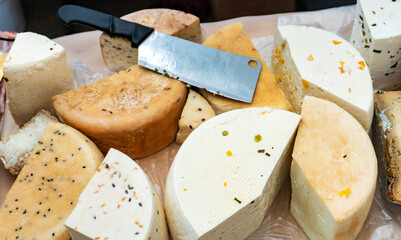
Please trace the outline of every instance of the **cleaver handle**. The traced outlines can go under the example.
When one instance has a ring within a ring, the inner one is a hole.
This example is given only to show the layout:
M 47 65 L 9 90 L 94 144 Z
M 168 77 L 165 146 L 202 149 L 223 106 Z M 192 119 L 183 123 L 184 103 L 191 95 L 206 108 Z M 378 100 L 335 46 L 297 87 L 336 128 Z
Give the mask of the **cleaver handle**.
M 111 15 L 107 14 L 91 9 L 75 5 L 65 5 L 59 8 L 57 16 L 60 21 L 67 25 L 78 24 L 90 27 L 96 29 L 100 30 L 108 34 L 112 37 L 117 36 L 123 37 L 131 40 L 132 47 L 138 47 L 146 38 L 150 34 L 154 31 L 153 29 L 136 23 L 126 21 Z

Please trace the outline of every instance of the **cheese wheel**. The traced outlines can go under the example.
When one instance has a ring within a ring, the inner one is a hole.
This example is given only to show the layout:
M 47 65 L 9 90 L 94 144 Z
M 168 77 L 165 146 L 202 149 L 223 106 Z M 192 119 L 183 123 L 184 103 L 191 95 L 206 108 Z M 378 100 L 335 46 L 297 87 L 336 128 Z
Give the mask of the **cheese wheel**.
M 299 126 L 292 155 L 293 159 L 291 167 L 291 179 L 292 193 L 290 207 L 291 213 L 304 231 L 311 240 L 355 239 L 359 233 L 368 214 L 373 198 L 376 186 L 377 164 L 376 155 L 369 137 L 363 127 L 347 112 L 333 103 L 322 99 L 307 96 L 304 100 L 301 114 L 302 120 Z
M 131 68 L 113 75 L 98 82 L 53 97 L 53 104 L 57 113 L 65 122 L 79 130 L 92 139 L 105 155 L 111 147 L 117 149 L 134 158 L 140 158 L 154 153 L 162 149 L 174 141 L 178 128 L 178 123 L 187 95 L 187 89 L 183 83 L 168 77 L 159 74 L 136 65 Z
M 152 28 L 156 31 L 191 41 L 200 42 L 201 33 L 200 26 L 200 22 L 199 18 L 191 14 L 176 10 L 168 9 L 146 9 L 131 13 L 122 17 L 123 20 L 133 22 Z M 138 48 L 132 48 L 130 40 L 119 37 L 111 37 L 104 33 L 100 36 L 100 44 L 103 58 L 106 65 L 111 71 L 119 71 L 124 70 L 138 63 Z

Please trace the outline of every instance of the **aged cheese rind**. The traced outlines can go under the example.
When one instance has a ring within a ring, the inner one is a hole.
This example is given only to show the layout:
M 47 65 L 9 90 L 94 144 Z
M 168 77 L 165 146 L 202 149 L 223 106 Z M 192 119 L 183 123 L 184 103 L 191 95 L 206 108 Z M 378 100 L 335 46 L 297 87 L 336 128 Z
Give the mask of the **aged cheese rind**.
M 178 144 L 182 144 L 191 132 L 195 129 L 201 124 L 207 120 L 215 116 L 216 115 L 213 109 L 207 101 L 198 93 L 190 89 L 189 91 L 186 103 L 182 112 L 181 117 L 179 121 L 179 130 L 177 134 L 176 141 Z
M 272 72 L 279 80 L 279 84 L 294 108 L 295 112 L 300 113 L 304 96 L 313 96 L 325 99 L 333 102 L 345 109 L 357 119 L 363 126 L 366 130 L 370 129 L 373 116 L 373 89 L 369 70 L 360 54 L 345 40 L 327 31 L 312 27 L 300 26 L 289 26 L 278 27 L 274 40 L 274 48 L 272 56 Z
M 249 108 L 231 111 L 219 115 L 205 122 L 192 132 L 183 144 L 177 154 L 170 169 L 166 184 L 165 201 L 165 206 L 168 223 L 173 239 L 177 240 L 184 239 L 188 240 L 193 239 L 244 239 L 259 227 L 266 212 L 272 203 L 284 180 L 288 177 L 293 138 L 300 119 L 299 115 L 287 111 L 265 108 Z
M 152 28 L 157 31 L 191 41 L 199 42 L 201 37 L 200 22 L 199 18 L 191 14 L 182 12 L 177 10 L 167 9 L 145 9 L 131 13 L 122 17 L 123 20 L 133 22 Z M 107 67 L 113 71 L 120 71 L 128 68 L 138 63 L 138 48 L 132 48 L 130 40 L 119 37 L 111 37 L 104 33 L 100 36 L 100 44 L 103 58 Z
M 82 191 L 103 160 L 102 154 L 90 140 L 75 129 L 60 123 L 51 122 L 45 131 L 7 195 L 5 201 L 0 210 L 0 233 L 1 239 L 44 239 L 69 240 L 70 236 L 63 223 L 75 206 Z
M 5 139 L 2 139 L 0 143 L 0 159 L 3 163 L 5 169 L 9 170 L 10 173 L 17 176 L 31 153 L 32 150 L 36 145 L 38 141 L 42 136 L 49 122 L 57 122 L 57 119 L 49 114 L 49 113 L 43 110 L 34 115 L 36 116 L 26 123 L 16 132 L 12 134 Z
M 21 125 L 30 120 L 38 112 L 43 109 L 49 111 L 53 110 L 51 100 L 52 96 L 68 91 L 74 88 L 74 83 L 70 68 L 67 62 L 65 49 L 62 46 L 42 35 L 30 32 L 16 34 L 17 36 L 3 66 L 4 77 L 6 78 L 7 92 L 7 98 L 9 105 L 10 111 L 17 125 Z
M 278 109 L 289 110 L 291 109 L 291 105 L 287 100 L 283 92 L 280 88 L 261 56 L 257 51 L 250 39 L 244 31 L 242 23 L 237 22 L 226 26 L 220 29 L 211 35 L 204 41 L 203 45 L 225 51 L 258 59 L 262 63 L 262 67 L 257 85 L 255 91 L 252 103 L 245 103 L 229 99 L 221 96 L 215 95 L 204 90 L 200 92 L 207 100 L 218 112 L 222 112 L 237 109 L 252 107 L 264 107 L 266 106 Z
M 373 81 L 373 85 L 375 89 L 388 90 L 395 90 L 401 87 L 401 1 L 384 1 L 358 0 L 356 7 L 356 15 L 350 42 L 354 45 L 365 59 L 368 65 Z
M 359 233 L 368 214 L 373 198 L 376 184 L 377 170 L 377 162 L 375 153 L 369 137 L 361 125 L 347 112 L 333 103 L 322 99 L 307 96 L 304 100 L 302 111 L 302 120 L 299 126 L 292 156 L 291 174 L 292 194 L 290 206 L 291 213 L 310 239 L 355 239 Z
M 80 196 L 78 203 L 66 221 L 65 224 L 74 240 L 101 239 L 141 239 L 145 240 L 152 239 L 168 239 L 168 232 L 163 208 L 160 200 L 152 184 L 145 173 L 136 162 L 123 153 L 111 148 L 101 165 Z
M 76 128 L 92 139 L 102 152 L 106 154 L 110 148 L 118 149 L 133 158 L 140 158 L 154 153 L 164 148 L 174 141 L 178 130 L 178 123 L 187 95 L 187 89 L 183 83 L 136 65 L 131 68 L 113 75 L 98 82 L 53 97 L 53 104 L 56 111 L 66 123 Z
M 400 151 L 400 145 L 401 125 L 399 119 L 401 115 L 401 91 L 390 91 L 382 93 L 375 93 L 376 104 L 375 119 L 373 127 L 374 140 L 373 140 L 379 161 L 380 167 L 379 165 L 380 173 L 379 182 L 386 195 L 386 198 L 395 201 L 401 202 L 401 170 L 400 166 L 401 160 Z

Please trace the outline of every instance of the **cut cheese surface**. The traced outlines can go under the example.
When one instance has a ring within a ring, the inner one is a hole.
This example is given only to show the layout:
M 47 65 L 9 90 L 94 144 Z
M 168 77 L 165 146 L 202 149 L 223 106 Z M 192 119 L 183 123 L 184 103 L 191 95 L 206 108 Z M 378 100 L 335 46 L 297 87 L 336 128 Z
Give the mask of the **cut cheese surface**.
M 272 203 L 284 180 L 288 177 L 293 138 L 301 116 L 290 112 L 263 107 L 265 108 L 249 108 L 231 111 L 219 115 L 205 122 L 192 132 L 183 144 L 177 154 L 170 169 L 167 181 L 165 195 L 165 208 L 169 226 L 173 239 L 177 240 L 204 239 L 244 239 L 259 227 L 266 212 Z
M 355 239 L 361 229 L 369 211 L 372 202 L 376 184 L 377 170 L 376 156 L 370 139 L 363 127 L 347 112 L 333 103 L 322 99 L 307 96 L 304 100 L 302 111 L 302 120 L 300 124 L 295 142 L 291 170 L 292 193 L 290 209 L 293 216 L 310 239 Z
M 144 239 L 142 240 L 154 239 L 159 240 L 168 239 L 168 232 L 163 208 L 159 198 L 152 184 L 145 173 L 136 162 L 123 153 L 114 149 L 110 149 L 103 162 L 80 196 L 78 203 L 72 213 L 65 222 L 65 224 L 74 240 L 101 239 Z
M 374 89 L 389 90 L 393 90 L 401 88 L 401 1 L 385 1 L 357 0 L 357 11 L 350 42 L 355 46 L 365 59 L 372 75 Z
M 0 210 L 0 235 L 2 240 L 9 239 L 44 239 L 67 240 L 71 239 L 63 223 L 74 208 L 82 191 L 103 160 L 102 154 L 89 139 L 74 129 L 61 123 L 51 123 L 48 126 L 33 151 L 9 192 Z
M 18 125 L 22 125 L 36 115 L 36 113 L 43 109 L 49 111 L 53 110 L 51 100 L 52 96 L 68 91 L 74 88 L 74 81 L 73 81 L 70 68 L 67 62 L 66 53 L 62 46 L 42 35 L 30 32 L 18 33 L 3 66 L 4 77 L 6 78 L 7 92 L 7 97 L 11 114 Z
M 134 158 L 144 157 L 162 149 L 174 141 L 178 130 L 178 123 L 187 95 L 187 89 L 183 83 L 136 65 L 131 68 L 113 75 L 98 82 L 53 97 L 53 104 L 56 111 L 68 124 L 79 130 L 92 139 L 105 155 L 110 148 L 115 148 Z
M 274 48 L 272 56 L 272 69 L 273 73 L 279 80 L 280 86 L 293 106 L 295 112 L 300 113 L 304 96 L 313 96 L 325 99 L 333 102 L 346 110 L 356 118 L 363 126 L 367 130 L 370 128 L 373 116 L 373 91 L 370 73 L 368 68 L 364 60 L 355 48 L 345 40 L 327 31 L 312 27 L 287 25 L 278 27 L 274 40 Z
M 262 58 L 243 29 L 242 23 L 234 23 L 220 29 L 206 39 L 203 44 L 210 47 L 240 55 L 256 58 L 262 63 L 262 68 L 256 88 L 252 103 L 245 103 L 233 100 L 210 93 L 204 90 L 200 92 L 208 101 L 211 105 L 219 111 L 226 111 L 234 109 L 238 109 L 252 107 L 264 107 L 266 106 L 278 109 L 290 110 L 291 106 Z

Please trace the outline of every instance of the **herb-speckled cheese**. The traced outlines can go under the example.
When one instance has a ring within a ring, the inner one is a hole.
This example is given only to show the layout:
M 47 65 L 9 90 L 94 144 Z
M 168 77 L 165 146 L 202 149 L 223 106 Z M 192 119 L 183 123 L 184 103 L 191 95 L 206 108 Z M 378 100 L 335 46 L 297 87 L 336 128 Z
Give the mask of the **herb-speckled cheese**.
M 365 61 L 354 47 L 342 38 L 324 30 L 312 27 L 287 25 L 278 28 L 274 38 L 274 48 L 272 56 L 272 69 L 273 73 L 278 79 L 280 86 L 293 106 L 295 112 L 300 113 L 304 96 L 308 95 L 325 99 L 333 102 L 345 109 L 357 119 L 367 131 L 370 128 L 373 116 L 373 91 L 370 73 Z
M 391 90 L 399 89 L 401 86 L 401 0 L 395 0 L 377 1 L 373 0 L 358 0 L 357 5 L 357 11 L 351 38 L 351 42 L 359 51 L 365 59 L 372 75 L 374 89 Z
M 227 240 L 244 239 L 257 229 L 261 224 L 266 212 L 271 205 L 283 182 L 288 177 L 293 139 L 300 119 L 299 115 L 287 111 L 265 108 L 249 108 L 230 111 L 219 115 L 202 124 L 190 134 L 179 150 L 170 169 L 167 180 L 165 196 L 165 206 L 168 223 L 173 239 L 178 240 L 189 240 L 196 239 L 213 240 L 218 239 Z
M 123 153 L 114 149 L 110 149 L 103 162 L 80 196 L 78 203 L 72 213 L 65 222 L 65 224 L 74 240 L 102 239 L 117 239 L 168 240 L 168 232 L 163 208 L 159 198 L 152 184 L 145 173 L 136 162 Z
M 63 223 L 77 203 L 79 196 L 103 160 L 103 155 L 89 139 L 76 130 L 64 124 L 51 122 L 47 127 L 43 135 L 34 149 L 7 195 L 5 201 L 0 210 L 0 240 L 23 239 L 44 239 L 67 240 L 71 238 Z

